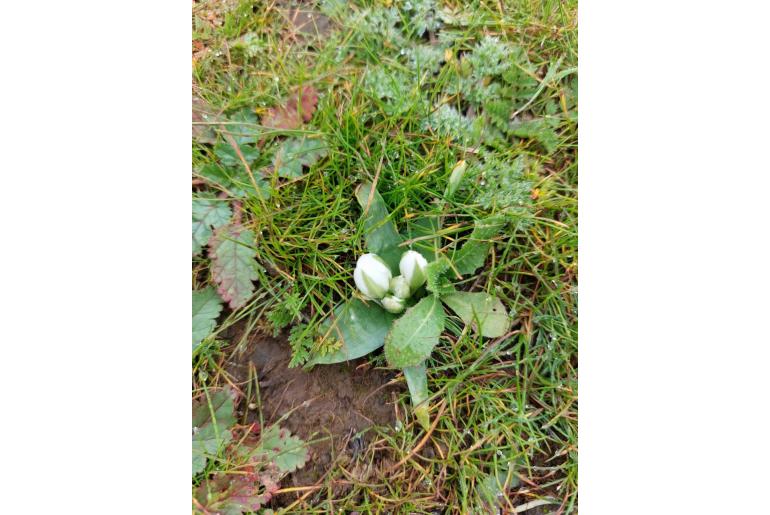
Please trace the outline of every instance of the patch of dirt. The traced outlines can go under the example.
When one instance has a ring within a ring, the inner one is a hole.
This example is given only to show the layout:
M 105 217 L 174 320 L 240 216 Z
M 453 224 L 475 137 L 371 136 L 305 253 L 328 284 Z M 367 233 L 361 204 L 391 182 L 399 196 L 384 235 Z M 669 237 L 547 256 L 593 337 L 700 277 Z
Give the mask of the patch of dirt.
M 334 365 L 318 365 L 308 372 L 300 368 L 288 368 L 291 348 L 285 338 L 275 338 L 257 333 L 249 336 L 245 350 L 230 366 L 229 372 L 242 385 L 249 380 L 249 364 L 254 363 L 259 383 L 263 417 L 266 424 L 274 423 L 291 410 L 297 408 L 281 425 L 306 441 L 324 439 L 311 445 L 309 459 L 305 467 L 292 474 L 282 482 L 282 487 L 314 485 L 342 453 L 352 458 L 372 441 L 372 434 L 368 431 L 359 438 L 353 438 L 358 433 L 376 425 L 394 425 L 396 420 L 394 405 L 400 386 L 387 384 L 396 374 L 391 371 L 377 370 L 367 367 L 365 358 Z M 258 412 L 253 411 L 249 422 L 259 422 Z M 241 340 L 238 336 L 231 341 Z

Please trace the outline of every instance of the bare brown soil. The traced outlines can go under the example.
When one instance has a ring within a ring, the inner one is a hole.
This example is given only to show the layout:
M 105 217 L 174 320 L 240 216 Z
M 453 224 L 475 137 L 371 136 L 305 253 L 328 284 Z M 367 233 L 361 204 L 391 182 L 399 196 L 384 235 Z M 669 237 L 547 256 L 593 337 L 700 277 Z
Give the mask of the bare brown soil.
M 400 386 L 388 384 L 394 376 L 395 372 L 368 368 L 365 359 L 334 365 L 320 365 L 309 371 L 298 368 L 288 368 L 291 348 L 285 338 L 274 338 L 261 334 L 252 334 L 245 349 L 230 365 L 229 371 L 240 384 L 248 381 L 250 362 L 255 366 L 260 389 L 261 408 L 265 424 L 275 423 L 285 414 L 294 410 L 280 425 L 309 442 L 316 440 L 310 447 L 309 459 L 305 466 L 284 480 L 282 486 L 309 486 L 319 481 L 336 459 L 352 460 L 360 450 L 367 447 L 373 436 L 370 430 L 357 437 L 356 434 L 376 426 L 393 426 L 396 420 L 394 405 Z M 253 410 L 249 422 L 259 422 L 257 410 Z

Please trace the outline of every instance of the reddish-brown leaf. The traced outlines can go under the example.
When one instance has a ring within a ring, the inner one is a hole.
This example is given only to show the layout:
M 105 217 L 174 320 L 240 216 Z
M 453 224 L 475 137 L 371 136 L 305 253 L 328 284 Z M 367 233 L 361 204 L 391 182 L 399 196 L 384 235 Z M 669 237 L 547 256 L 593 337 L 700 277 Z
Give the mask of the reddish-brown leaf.
M 318 92 L 311 86 L 305 86 L 301 90 L 294 93 L 290 96 L 285 106 L 277 106 L 269 109 L 262 119 L 262 124 L 265 126 L 278 129 L 296 129 L 300 127 L 303 121 L 309 123 L 316 109 L 318 101 Z
M 255 263 L 256 252 L 252 246 L 255 240 L 252 230 L 245 230 L 241 225 L 231 224 L 217 228 L 209 241 L 209 255 L 212 262 L 211 269 L 214 281 L 218 285 L 217 290 L 222 299 L 229 303 L 231 309 L 237 309 L 245 305 L 254 293 L 254 286 L 253 281 L 260 277 L 255 270 L 256 262 Z

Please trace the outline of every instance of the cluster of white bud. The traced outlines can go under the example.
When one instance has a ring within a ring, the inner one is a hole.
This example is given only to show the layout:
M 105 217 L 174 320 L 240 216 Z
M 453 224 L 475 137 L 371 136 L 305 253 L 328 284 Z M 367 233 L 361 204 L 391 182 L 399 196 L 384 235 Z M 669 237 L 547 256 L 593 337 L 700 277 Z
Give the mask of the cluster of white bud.
M 405 307 L 405 302 L 426 280 L 426 273 L 427 261 L 421 254 L 411 249 L 402 255 L 399 265 L 400 275 L 393 277 L 389 267 L 378 255 L 370 253 L 362 255 L 358 260 L 354 273 L 354 280 L 357 287 L 365 298 L 379 301 L 386 310 L 392 313 L 401 313 Z

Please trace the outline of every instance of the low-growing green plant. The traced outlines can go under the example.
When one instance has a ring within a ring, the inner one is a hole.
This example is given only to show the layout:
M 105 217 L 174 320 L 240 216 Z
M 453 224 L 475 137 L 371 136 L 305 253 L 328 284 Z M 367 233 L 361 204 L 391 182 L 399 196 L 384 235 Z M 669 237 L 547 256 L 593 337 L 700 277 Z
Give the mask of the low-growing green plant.
M 369 354 L 368 366 L 383 365 L 397 345 L 387 338 L 423 300 L 444 322 L 436 344 L 420 365 L 401 367 L 420 424 L 429 410 L 435 456 L 403 462 L 394 481 L 389 470 L 351 485 L 351 494 L 340 494 L 336 485 L 351 482 L 349 467 L 332 466 L 318 491 L 301 493 L 286 513 L 363 512 L 513 512 L 532 501 L 559 505 L 565 514 L 575 510 L 577 475 L 577 57 L 576 2 L 474 2 L 466 5 L 434 0 L 388 2 L 325 0 L 301 7 L 325 34 L 309 42 L 296 29 L 294 11 L 280 3 L 238 2 L 219 28 L 194 27 L 194 39 L 208 48 L 194 56 L 194 105 L 208 109 L 193 127 L 193 376 L 212 389 L 221 381 L 220 363 L 237 355 L 255 330 L 288 336 L 292 366 L 321 364 L 351 350 L 345 344 L 358 340 L 360 355 Z M 386 262 L 392 278 L 403 275 L 398 265 L 407 250 L 418 252 L 427 262 L 425 283 L 405 294 L 404 280 L 393 282 L 383 299 L 367 299 L 354 288 L 356 259 L 373 253 Z M 456 293 L 492 296 L 502 301 L 510 327 L 504 336 L 490 340 L 474 303 L 457 303 Z M 384 449 L 404 458 L 420 446 L 419 431 L 405 431 L 400 416 L 394 431 L 380 427 L 382 440 L 365 450 L 372 459 Z M 357 184 L 373 182 L 383 195 L 384 214 L 369 228 L 366 216 L 378 210 L 375 201 L 362 208 L 352 197 Z M 401 241 L 391 253 L 369 241 L 368 232 L 391 224 Z M 216 257 L 214 250 L 222 240 L 235 265 L 249 253 L 253 274 Z M 206 464 L 206 479 L 214 480 L 226 448 Z M 226 299 L 228 279 L 241 294 Z M 398 414 L 403 403 L 410 399 L 402 395 L 395 401 Z M 215 278 L 216 263 L 229 267 Z M 201 472 L 193 481 L 198 489 L 205 478 Z
M 355 359 L 383 346 L 389 366 L 403 370 L 410 392 L 417 420 L 426 429 L 430 428 L 429 416 L 426 362 L 444 330 L 447 308 L 484 337 L 494 338 L 504 336 L 512 324 L 507 309 L 497 297 L 484 292 L 456 291 L 450 278 L 472 274 L 482 266 L 487 255 L 489 241 L 507 225 L 504 216 L 478 221 L 470 237 L 450 259 L 438 247 L 421 245 L 417 250 L 402 250 L 408 242 L 399 234 L 382 197 L 371 183 L 363 183 L 356 189 L 356 198 L 363 211 L 364 236 L 369 253 L 359 257 L 353 276 L 361 298 L 353 298 L 339 305 L 321 327 L 320 339 L 337 341 L 339 348 L 336 352 L 311 357 L 308 365 L 329 364 Z M 447 196 L 451 198 L 461 182 L 467 165 L 462 161 L 454 169 L 447 187 Z M 434 231 L 418 238 L 423 242 L 436 242 L 441 222 L 433 227 Z

